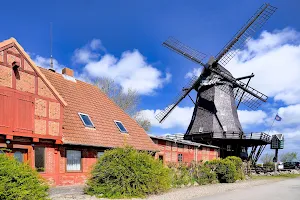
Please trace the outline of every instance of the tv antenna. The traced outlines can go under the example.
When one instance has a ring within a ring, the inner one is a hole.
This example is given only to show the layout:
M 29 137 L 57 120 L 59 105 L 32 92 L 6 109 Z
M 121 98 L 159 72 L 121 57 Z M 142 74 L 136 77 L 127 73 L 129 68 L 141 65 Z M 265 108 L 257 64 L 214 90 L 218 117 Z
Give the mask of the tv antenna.
M 52 53 L 53 47 L 53 41 L 52 30 L 53 26 L 52 28 L 52 22 L 50 22 L 50 69 L 48 69 L 54 72 L 55 72 L 54 68 L 53 67 L 53 57 Z

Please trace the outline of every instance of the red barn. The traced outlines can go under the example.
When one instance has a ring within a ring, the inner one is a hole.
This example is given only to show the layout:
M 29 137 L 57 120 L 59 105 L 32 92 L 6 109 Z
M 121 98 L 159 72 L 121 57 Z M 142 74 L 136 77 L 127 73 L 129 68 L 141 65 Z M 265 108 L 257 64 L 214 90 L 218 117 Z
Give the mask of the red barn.
M 192 142 L 187 140 L 172 138 L 166 138 L 168 137 L 150 135 L 150 136 L 154 143 L 158 145 L 160 151 L 155 154 L 156 158 L 161 160 L 165 163 L 180 163 L 178 162 L 190 163 L 193 161 L 203 161 L 203 162 L 214 159 L 219 158 L 219 147 L 215 146 L 198 143 Z
M 86 83 L 75 79 L 72 70 L 65 68 L 61 74 L 38 67 L 34 63 L 29 56 L 14 38 L 0 42 L 0 148 L 11 149 L 5 153 L 13 156 L 21 162 L 27 162 L 53 185 L 62 185 L 83 184 L 92 166 L 105 149 L 129 145 L 141 150 L 156 151 L 157 147 L 143 129 L 129 116 L 95 86 Z

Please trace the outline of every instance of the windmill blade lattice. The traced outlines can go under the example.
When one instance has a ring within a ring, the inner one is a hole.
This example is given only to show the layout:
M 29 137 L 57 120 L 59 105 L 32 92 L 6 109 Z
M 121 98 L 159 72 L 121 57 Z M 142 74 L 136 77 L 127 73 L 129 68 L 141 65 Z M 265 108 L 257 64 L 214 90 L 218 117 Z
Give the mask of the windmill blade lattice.
M 264 101 L 262 101 L 254 96 L 238 88 L 234 88 L 233 92 L 236 100 L 239 101 L 241 100 L 241 103 L 248 107 L 249 108 L 255 110 L 259 107 L 260 107 L 263 102 Z M 261 94 L 262 98 L 266 99 L 266 101 L 268 97 L 265 95 L 261 93 L 249 86 L 246 87 L 246 88 L 253 91 L 257 91 L 256 92 Z
M 204 66 L 205 65 L 201 62 L 207 55 L 196 50 L 182 43 L 176 39 L 172 37 L 169 37 L 164 43 L 163 41 L 163 46 L 164 46 L 181 55 L 189 59 L 198 64 L 200 64 Z
M 272 6 L 269 4 L 263 4 L 257 11 L 238 32 L 234 35 L 233 39 L 229 41 L 221 51 L 217 54 L 216 59 L 218 63 L 224 66 L 235 56 L 243 45 L 254 35 L 256 31 L 260 29 L 266 22 L 276 10 L 277 8 Z
M 176 95 L 173 101 L 173 103 L 168 106 L 163 110 L 156 115 L 155 117 L 160 123 L 164 121 L 164 120 L 171 112 L 188 94 L 193 88 L 193 87 L 199 78 L 200 77 L 194 76 L 191 78 L 190 78 L 188 82 L 184 88 L 186 88 L 186 90 L 182 90 L 178 95 Z
M 254 110 L 258 108 L 262 103 L 267 101 L 268 97 L 267 96 L 246 84 L 241 81 L 237 80 L 230 74 L 218 68 L 214 71 L 218 71 L 221 74 L 228 80 L 232 83 L 234 88 L 233 93 L 232 90 L 227 86 L 229 85 L 223 84 L 219 85 L 218 88 L 223 91 L 229 95 L 233 95 L 237 101 L 240 101 L 245 105 L 250 108 Z M 220 78 L 215 78 L 215 79 L 210 82 L 213 82 L 218 83 L 217 79 L 219 79 Z M 237 87 L 238 85 L 242 87 Z M 250 94 L 253 93 L 254 95 Z

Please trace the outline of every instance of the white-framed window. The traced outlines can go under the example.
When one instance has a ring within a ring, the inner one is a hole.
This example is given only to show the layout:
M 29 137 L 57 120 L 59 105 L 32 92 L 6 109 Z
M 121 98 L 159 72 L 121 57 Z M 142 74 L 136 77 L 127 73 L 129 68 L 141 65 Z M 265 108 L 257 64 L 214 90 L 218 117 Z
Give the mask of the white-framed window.
M 202 133 L 203 131 L 203 127 L 199 127 L 199 132 Z
M 227 145 L 227 151 L 231 151 L 231 145 Z
M 98 151 L 97 154 L 97 158 L 100 158 L 102 155 L 103 157 L 104 151 Z
M 178 154 L 178 162 L 182 162 L 183 160 L 183 154 Z
M 78 114 L 84 125 L 84 126 L 94 128 L 95 127 L 93 123 L 88 114 L 80 113 L 78 113 Z
M 125 127 L 122 123 L 121 121 L 114 120 L 114 122 L 120 131 L 120 132 L 124 133 L 128 133 L 127 129 Z
M 81 151 L 77 150 L 66 150 L 67 164 L 66 169 L 68 172 L 77 171 L 81 171 Z

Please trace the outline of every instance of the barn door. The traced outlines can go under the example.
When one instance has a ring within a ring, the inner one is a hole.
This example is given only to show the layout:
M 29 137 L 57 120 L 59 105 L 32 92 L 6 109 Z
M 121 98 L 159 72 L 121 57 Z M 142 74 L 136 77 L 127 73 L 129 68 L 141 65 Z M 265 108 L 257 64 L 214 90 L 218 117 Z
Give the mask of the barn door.
M 0 132 L 9 133 L 13 132 L 12 131 L 13 121 L 13 92 L 8 91 L 1 89 L 0 92 Z
M 34 103 L 33 98 L 32 96 L 16 93 L 15 94 L 15 106 L 14 130 L 12 131 L 28 133 L 33 133 L 34 112 Z

